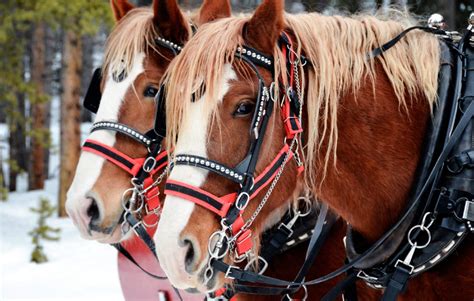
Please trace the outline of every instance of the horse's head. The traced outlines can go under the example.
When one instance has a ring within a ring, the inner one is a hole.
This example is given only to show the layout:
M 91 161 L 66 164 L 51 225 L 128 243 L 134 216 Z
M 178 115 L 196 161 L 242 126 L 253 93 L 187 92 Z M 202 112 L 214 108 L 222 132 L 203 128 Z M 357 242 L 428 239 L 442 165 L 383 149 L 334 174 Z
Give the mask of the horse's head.
M 283 1 L 264 1 L 251 18 L 244 17 L 222 20 L 205 26 L 191 39 L 165 76 L 167 121 L 167 146 L 174 151 L 174 166 L 168 178 L 165 203 L 155 240 L 160 246 L 158 253 L 161 264 L 173 284 L 179 288 L 197 288 L 202 292 L 221 287 L 223 277 L 215 277 L 207 265 L 211 252 L 224 231 L 228 241 L 232 235 L 238 240 L 234 242 L 240 256 L 250 251 L 248 242 L 253 240 L 256 244 L 262 231 L 276 223 L 284 212 L 297 187 L 297 141 L 286 132 L 284 122 L 297 120 L 297 116 L 287 115 L 291 119 L 282 118 L 280 104 L 283 95 L 278 88 L 279 82 L 287 84 L 286 61 L 279 50 L 278 41 L 284 26 Z M 227 252 L 227 261 L 233 260 Z
M 192 34 L 190 18 L 184 16 L 175 0 L 155 0 L 150 8 L 136 8 L 125 0 L 112 0 L 111 5 L 117 23 L 108 40 L 105 52 L 105 58 L 101 73 L 96 76 L 95 105 L 98 109 L 93 129 L 84 146 L 73 182 L 68 192 L 66 206 L 68 212 L 84 238 L 110 243 L 123 239 L 123 231 L 118 226 L 123 218 L 124 206 L 131 199 L 131 193 L 124 193 L 132 186 L 132 178 L 139 177 L 144 163 L 143 159 L 153 153 L 159 157 L 159 145 L 149 145 L 147 139 L 157 136 L 153 131 L 156 107 L 155 98 L 158 92 L 161 78 L 169 64 Z M 209 1 L 205 1 L 193 24 L 199 25 L 217 18 L 231 15 L 228 1 L 213 2 L 220 5 L 213 5 Z M 149 164 L 153 167 L 152 178 L 146 180 L 156 179 L 163 174 L 163 164 Z

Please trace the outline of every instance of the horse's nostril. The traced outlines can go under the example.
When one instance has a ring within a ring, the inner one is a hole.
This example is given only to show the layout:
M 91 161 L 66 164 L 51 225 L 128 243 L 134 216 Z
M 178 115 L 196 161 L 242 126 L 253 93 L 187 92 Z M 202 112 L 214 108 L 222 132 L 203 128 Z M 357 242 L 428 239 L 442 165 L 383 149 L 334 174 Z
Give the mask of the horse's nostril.
M 87 216 L 90 217 L 90 221 L 91 223 L 99 219 L 100 215 L 99 208 L 95 199 L 91 198 L 91 203 L 88 209 L 87 210 Z
M 195 256 L 196 254 L 194 246 L 191 240 L 187 239 L 184 239 L 183 241 L 184 247 L 186 247 L 188 248 L 186 252 L 185 259 L 185 268 L 188 273 L 192 273 L 196 271 L 194 271 L 195 261 Z

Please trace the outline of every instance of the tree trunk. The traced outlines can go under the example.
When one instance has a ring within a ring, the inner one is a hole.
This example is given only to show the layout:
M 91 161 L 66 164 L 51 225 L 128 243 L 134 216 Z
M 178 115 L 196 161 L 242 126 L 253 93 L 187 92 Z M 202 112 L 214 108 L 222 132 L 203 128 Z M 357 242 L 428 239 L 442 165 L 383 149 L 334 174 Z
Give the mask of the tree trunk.
M 14 116 L 10 119 L 9 126 L 9 135 L 8 139 L 9 147 L 9 173 L 8 177 L 9 179 L 8 183 L 9 191 L 17 191 L 17 177 L 20 172 L 27 170 L 28 155 L 27 154 L 26 142 L 25 131 L 26 133 L 25 125 L 26 119 L 25 112 L 25 94 L 18 92 L 16 97 L 17 99 L 17 104 L 16 109 L 18 113 L 18 116 Z
M 55 32 L 51 27 L 47 26 L 46 28 L 45 43 L 46 50 L 45 55 L 45 78 L 44 82 L 45 88 L 45 93 L 51 97 L 51 101 L 47 102 L 47 106 L 45 120 L 45 127 L 51 130 L 52 106 L 53 98 L 57 95 L 54 88 L 55 78 L 55 73 L 53 67 L 55 63 L 55 56 L 58 54 L 57 49 L 57 41 Z M 44 168 L 44 174 L 48 180 L 50 176 L 49 162 L 50 164 L 50 151 L 51 145 L 45 149 Z
M 59 216 L 63 217 L 66 216 L 65 205 L 66 197 L 66 193 L 72 181 L 77 163 L 80 153 L 80 98 L 82 58 L 82 50 L 81 39 L 75 32 L 69 31 L 65 33 L 64 43 L 63 60 L 62 86 L 61 103 L 61 115 L 60 122 L 61 126 L 60 141 L 60 172 L 59 195 L 58 204 Z
M 45 174 L 45 150 L 49 145 L 49 131 L 46 125 L 46 118 L 48 106 L 48 101 L 45 92 L 45 38 L 45 25 L 41 23 L 36 26 L 33 33 L 32 56 L 31 81 L 35 88 L 35 99 L 31 99 L 31 105 L 32 125 L 31 154 L 30 161 L 31 163 L 29 175 L 29 190 L 43 189 L 46 177 Z

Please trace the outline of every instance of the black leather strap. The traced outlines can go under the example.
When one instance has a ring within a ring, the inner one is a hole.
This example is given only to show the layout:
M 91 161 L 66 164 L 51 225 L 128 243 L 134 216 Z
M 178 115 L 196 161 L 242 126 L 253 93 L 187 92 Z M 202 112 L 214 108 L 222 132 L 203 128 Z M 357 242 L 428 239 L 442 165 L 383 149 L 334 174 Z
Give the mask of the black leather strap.
M 357 280 L 357 272 L 352 272 L 347 274 L 349 275 L 346 277 L 335 286 L 325 295 L 321 299 L 321 301 L 332 301 L 337 299 L 340 295 L 344 293 L 344 300 L 349 301 L 357 301 L 357 292 L 354 293 L 356 280 Z M 347 290 L 347 294 L 343 291 Z M 350 288 L 350 290 L 346 289 Z
M 445 31 L 429 27 L 421 26 L 413 26 L 403 31 L 398 35 L 394 38 L 380 47 L 375 49 L 370 53 L 369 57 L 376 57 L 384 52 L 388 50 L 394 46 L 407 34 L 411 31 L 416 29 L 435 34 L 445 35 L 446 33 Z
M 148 248 L 157 260 L 158 262 L 158 259 L 156 253 L 156 246 L 151 236 L 149 235 L 144 226 L 143 223 L 139 222 L 133 215 L 129 214 L 128 214 L 126 218 L 128 222 L 131 227 L 144 243 L 146 244 Z
M 404 267 L 404 265 L 398 265 L 395 270 L 390 279 L 385 290 L 381 301 L 396 301 L 399 294 L 403 292 L 405 289 L 411 273 L 411 270 Z
M 125 256 L 126 258 L 142 271 L 151 277 L 160 280 L 164 280 L 168 278 L 166 276 L 162 276 L 156 275 L 146 270 L 142 267 L 140 265 L 128 251 L 119 243 L 117 244 L 112 244 L 112 246 L 116 248 L 118 252 Z

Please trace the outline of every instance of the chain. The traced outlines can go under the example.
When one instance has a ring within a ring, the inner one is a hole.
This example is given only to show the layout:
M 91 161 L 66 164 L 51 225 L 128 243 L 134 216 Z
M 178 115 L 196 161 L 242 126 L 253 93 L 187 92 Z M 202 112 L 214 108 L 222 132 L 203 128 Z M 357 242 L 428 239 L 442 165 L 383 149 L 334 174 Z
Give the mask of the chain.
M 298 99 L 300 103 L 299 110 L 299 116 L 300 122 L 302 122 L 302 118 L 303 102 L 303 94 L 301 88 L 299 76 L 299 71 L 298 67 L 300 63 L 300 60 L 296 60 L 298 61 L 293 63 L 294 73 L 295 82 Z
M 281 176 L 282 175 L 286 165 L 289 160 L 288 160 L 293 148 L 296 143 L 297 139 L 297 136 L 295 136 L 290 145 L 289 150 L 286 154 L 284 158 L 284 160 L 279 170 L 262 200 L 255 211 L 249 219 L 242 228 L 243 229 L 248 229 L 252 224 L 259 214 L 265 205 L 272 193 Z

